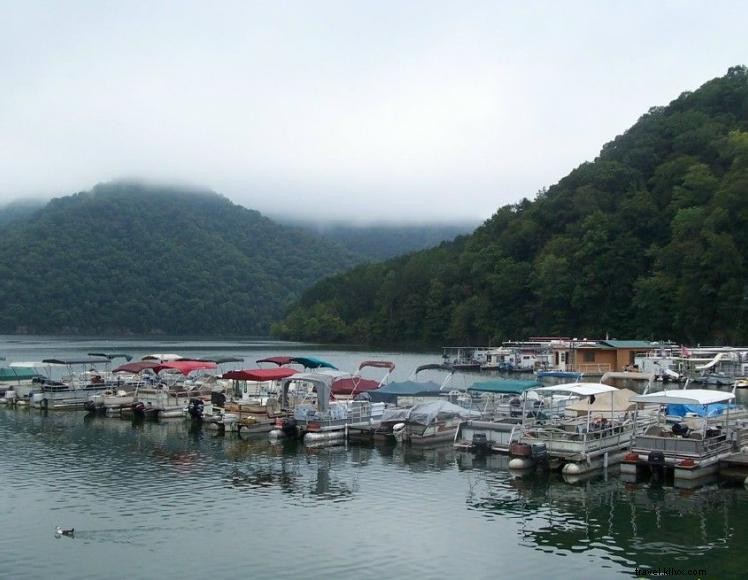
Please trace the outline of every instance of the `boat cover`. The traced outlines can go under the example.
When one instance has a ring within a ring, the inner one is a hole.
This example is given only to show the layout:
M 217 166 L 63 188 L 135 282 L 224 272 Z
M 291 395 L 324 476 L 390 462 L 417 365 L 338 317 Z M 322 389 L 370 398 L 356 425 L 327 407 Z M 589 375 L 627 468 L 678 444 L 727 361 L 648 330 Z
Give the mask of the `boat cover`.
M 407 418 L 407 422 L 422 425 L 428 425 L 438 419 L 443 419 L 455 417 L 468 418 L 481 415 L 477 411 L 473 411 L 459 406 L 444 400 L 438 400 L 419 404 L 410 408 Z
M 133 362 L 126 363 L 115 368 L 112 372 L 125 372 L 135 374 L 142 372 L 144 370 L 149 369 L 153 370 L 162 363 L 151 360 L 142 360 Z
M 735 394 L 713 390 L 697 389 L 672 389 L 658 392 L 639 395 L 632 398 L 633 401 L 644 403 L 675 404 L 696 405 L 710 405 L 716 403 L 722 403 L 735 399 Z
M 42 375 L 31 367 L 2 367 L 0 370 L 0 381 L 5 382 L 10 381 L 29 380 Z
M 99 364 L 108 363 L 110 359 L 104 358 L 90 357 L 88 358 L 66 359 L 43 359 L 42 362 L 43 363 L 55 365 L 76 365 Z
M 379 368 L 386 368 L 390 370 L 390 372 L 394 371 L 395 367 L 395 363 L 390 361 L 371 360 L 361 362 L 359 366 L 359 370 L 360 370 L 366 367 Z
M 431 381 L 422 382 L 410 381 L 404 381 L 402 382 L 392 382 L 377 389 L 368 392 L 371 401 L 376 402 L 391 402 L 397 399 L 398 396 L 437 395 L 441 392 L 441 385 Z
M 248 369 L 228 371 L 222 375 L 223 379 L 239 380 L 244 381 L 254 381 L 259 382 L 277 380 L 283 379 L 291 376 L 297 373 L 295 369 L 281 368 L 271 368 L 269 369 Z
M 275 364 L 279 366 L 283 366 L 292 363 L 292 357 L 286 356 L 277 356 L 275 357 L 270 357 L 256 360 L 257 364 L 265 362 Z
M 358 393 L 370 391 L 378 389 L 380 385 L 380 381 L 358 377 L 348 377 L 335 380 L 332 386 L 332 391 L 334 395 L 354 395 Z
M 128 354 L 122 353 L 86 353 L 92 357 L 103 357 L 112 360 L 116 358 L 123 358 L 127 361 L 132 360 L 133 356 Z
M 292 357 L 290 360 L 291 363 L 295 363 L 303 365 L 305 368 L 312 369 L 323 368 L 338 369 L 330 363 L 315 357 Z
M 702 417 L 714 417 L 723 415 L 728 407 L 726 403 L 715 403 L 707 406 L 699 405 L 677 404 L 670 404 L 666 406 L 666 415 L 677 417 L 695 416 Z M 735 404 L 729 404 L 730 410 L 735 408 Z
M 474 392 L 499 393 L 516 394 L 520 394 L 529 389 L 536 388 L 543 385 L 537 381 L 529 380 L 497 379 L 477 382 L 468 387 L 467 391 Z
M 217 367 L 216 363 L 212 361 L 192 360 L 176 360 L 163 363 L 154 368 L 154 372 L 158 373 L 164 370 L 175 370 L 186 376 L 197 370 L 214 369 Z

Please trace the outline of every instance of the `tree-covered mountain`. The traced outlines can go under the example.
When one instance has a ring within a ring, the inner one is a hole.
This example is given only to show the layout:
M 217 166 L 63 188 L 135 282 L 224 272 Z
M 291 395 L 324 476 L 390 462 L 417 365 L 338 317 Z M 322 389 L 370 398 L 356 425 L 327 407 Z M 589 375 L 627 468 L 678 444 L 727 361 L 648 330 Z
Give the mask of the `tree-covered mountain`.
M 38 211 L 0 227 L 0 332 L 101 333 L 152 333 L 218 335 L 265 335 L 291 301 L 316 280 L 354 265 L 351 254 L 331 242 L 297 229 L 278 225 L 257 212 L 239 206 L 214 193 L 123 182 L 99 185 L 91 191 L 55 199 Z
M 748 249 L 748 69 L 739 65 L 693 92 L 684 93 L 665 107 L 653 107 L 631 128 L 604 146 L 595 161 L 584 163 L 535 198 L 502 207 L 472 235 L 433 249 L 378 264 L 365 265 L 325 280 L 308 290 L 273 331 L 285 338 L 376 343 L 445 342 L 479 343 L 533 335 L 608 336 L 671 339 L 687 342 L 748 343 L 748 288 L 746 256 Z
M 408 224 L 387 223 L 365 224 L 332 222 L 328 223 L 313 223 L 301 221 L 289 221 L 287 225 L 294 225 L 329 239 L 361 257 L 362 261 L 379 261 L 437 246 L 444 241 L 450 241 L 461 235 L 472 233 L 479 223 Z

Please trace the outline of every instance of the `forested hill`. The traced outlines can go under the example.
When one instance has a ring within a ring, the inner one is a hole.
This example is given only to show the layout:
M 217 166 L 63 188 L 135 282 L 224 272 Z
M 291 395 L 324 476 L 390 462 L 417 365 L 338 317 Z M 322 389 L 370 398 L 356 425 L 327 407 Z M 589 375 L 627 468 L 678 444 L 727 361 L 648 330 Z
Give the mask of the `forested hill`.
M 748 70 L 741 66 L 689 93 L 684 93 L 665 107 L 652 107 L 634 126 L 604 146 L 597 160 L 583 164 L 532 200 L 502 207 L 471 236 L 439 247 L 383 263 L 363 266 L 326 280 L 308 290 L 274 331 L 284 338 L 385 343 L 478 343 L 538 335 L 668 339 L 687 342 L 748 343 L 748 288 L 746 258 L 748 250 Z
M 101 333 L 153 333 L 214 335 L 267 334 L 272 321 L 278 320 L 289 303 L 314 281 L 355 264 L 351 255 L 335 244 L 293 228 L 281 226 L 253 211 L 236 205 L 214 193 L 121 182 L 96 186 L 92 191 L 55 199 L 34 213 L 0 227 L 0 332 Z

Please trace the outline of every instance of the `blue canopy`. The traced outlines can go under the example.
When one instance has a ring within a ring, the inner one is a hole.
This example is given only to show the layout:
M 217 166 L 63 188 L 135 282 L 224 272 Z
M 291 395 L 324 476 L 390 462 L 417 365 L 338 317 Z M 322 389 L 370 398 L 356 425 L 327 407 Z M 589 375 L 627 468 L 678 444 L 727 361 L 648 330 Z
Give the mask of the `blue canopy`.
M 520 394 L 529 389 L 543 386 L 538 381 L 528 380 L 498 379 L 477 382 L 470 386 L 467 390 L 471 392 L 503 393 L 512 394 Z
M 327 362 L 315 357 L 291 357 L 290 360 L 291 363 L 297 363 L 302 365 L 306 368 L 310 369 L 323 368 L 328 368 L 337 370 L 337 367 Z

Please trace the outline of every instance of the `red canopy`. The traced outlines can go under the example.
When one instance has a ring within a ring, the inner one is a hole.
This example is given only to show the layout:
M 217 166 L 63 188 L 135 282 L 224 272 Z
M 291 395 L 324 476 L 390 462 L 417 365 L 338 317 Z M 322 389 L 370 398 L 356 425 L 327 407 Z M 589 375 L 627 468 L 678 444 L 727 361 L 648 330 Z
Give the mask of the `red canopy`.
M 203 369 L 213 369 L 217 368 L 217 363 L 210 361 L 181 360 L 177 361 L 171 361 L 162 363 L 153 368 L 157 373 L 165 369 L 171 369 L 176 370 L 185 375 L 189 375 L 192 371 Z
M 277 364 L 275 365 L 281 366 L 286 365 L 290 363 L 293 357 L 283 356 L 277 356 L 275 357 L 271 357 L 260 359 L 255 362 L 259 363 L 266 362 Z
M 235 370 L 229 371 L 223 374 L 222 378 L 227 379 L 250 381 L 255 381 L 259 382 L 284 379 L 297 373 L 297 370 L 286 368 L 272 368 L 268 369 L 253 369 Z
M 152 361 L 138 361 L 126 363 L 112 370 L 112 372 L 126 372 L 135 374 L 147 369 L 155 369 L 162 364 L 158 362 Z
M 380 385 L 379 381 L 357 377 L 353 377 L 351 378 L 344 378 L 334 381 L 332 385 L 332 393 L 335 395 L 349 395 L 356 394 L 367 391 L 376 390 Z
M 395 363 L 388 361 L 371 360 L 369 361 L 363 361 L 359 366 L 359 370 L 360 370 L 366 367 L 385 368 L 390 369 L 390 372 L 394 371 L 395 367 Z

